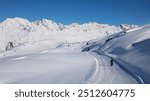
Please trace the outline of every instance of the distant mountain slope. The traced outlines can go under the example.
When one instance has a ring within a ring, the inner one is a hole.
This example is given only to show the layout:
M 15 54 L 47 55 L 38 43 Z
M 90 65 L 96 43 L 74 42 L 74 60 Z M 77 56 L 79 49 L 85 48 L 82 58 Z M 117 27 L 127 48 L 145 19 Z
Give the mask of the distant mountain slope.
M 74 23 L 70 25 L 68 25 L 58 24 L 52 21 L 45 19 L 40 20 L 33 22 L 29 22 L 28 20 L 21 18 L 15 17 L 17 18 L 9 18 L 4 21 L 1 23 L 0 24 L 0 51 L 6 50 L 12 47 L 16 46 L 29 42 L 35 42 L 43 40 L 50 40 L 57 43 L 58 42 L 75 42 L 88 41 L 92 39 L 99 38 L 122 31 L 123 25 L 122 27 L 118 27 L 111 25 L 105 24 L 91 23 L 93 22 L 81 24 Z M 136 26 L 131 26 L 129 27 L 125 27 L 128 28 L 134 27 Z M 10 46 L 10 42 L 11 44 L 13 46 Z

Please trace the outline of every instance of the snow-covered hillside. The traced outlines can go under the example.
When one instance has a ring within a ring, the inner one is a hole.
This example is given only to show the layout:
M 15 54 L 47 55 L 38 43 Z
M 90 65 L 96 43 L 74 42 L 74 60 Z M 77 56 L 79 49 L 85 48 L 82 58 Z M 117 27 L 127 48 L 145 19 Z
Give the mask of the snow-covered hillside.
M 17 18 L 9 18 L 7 19 L 1 23 L 0 24 L 0 51 L 2 51 L 7 50 L 15 46 L 17 46 L 21 45 L 25 43 L 32 42 L 37 42 L 41 41 L 41 44 L 43 40 L 52 41 L 55 43 L 64 43 L 68 42 L 69 43 L 77 42 L 88 41 L 96 38 L 100 38 L 119 32 L 123 30 L 123 28 L 130 28 L 135 26 L 125 27 L 117 27 L 113 25 L 104 24 L 92 23 L 92 22 L 81 24 L 74 23 L 70 25 L 68 25 L 58 24 L 52 21 L 45 19 L 40 20 L 33 22 L 29 22 L 28 20 L 15 17 Z M 128 25 L 123 25 L 126 26 Z
M 106 24 L 90 23 L 79 24 L 75 23 L 68 25 L 58 24 L 52 21 L 44 19 L 33 22 L 20 18 L 10 18 L 0 23 L 0 83 L 99 83 L 103 84 L 130 83 L 132 84 L 137 83 L 150 83 L 149 77 L 150 77 L 149 61 L 150 49 L 149 47 L 150 43 L 150 25 L 147 25 L 139 27 L 134 25 L 129 25 L 123 24 L 118 27 L 111 25 Z M 113 60 L 113 64 L 114 65 L 109 61 Z
M 126 33 L 120 33 L 116 34 L 106 37 L 102 40 L 96 40 L 89 42 L 89 46 L 85 46 L 84 49 L 85 50 L 89 49 L 90 51 L 94 51 L 98 53 L 99 54 L 107 56 L 113 58 L 116 63 L 120 65 L 120 67 L 131 75 L 140 83 L 150 83 L 150 67 L 149 69 L 150 64 L 149 59 L 150 61 L 150 47 L 149 49 L 150 41 L 150 25 L 144 25 L 146 26 L 139 27 L 126 31 Z

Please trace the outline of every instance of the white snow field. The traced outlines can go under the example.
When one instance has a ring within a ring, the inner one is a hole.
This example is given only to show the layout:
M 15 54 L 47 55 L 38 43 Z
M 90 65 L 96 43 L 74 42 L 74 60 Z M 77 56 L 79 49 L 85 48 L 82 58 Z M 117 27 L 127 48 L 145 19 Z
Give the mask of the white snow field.
M 38 53 L 34 54 L 22 55 L 17 55 L 0 59 L 0 82 L 3 83 L 49 83 L 84 83 L 89 77 L 91 73 L 91 72 L 95 66 L 95 64 L 94 57 L 93 57 L 90 55 L 86 55 L 85 53 L 75 52 L 71 51 L 67 49 L 64 49 L 60 48 L 62 49 L 57 49 L 42 51 Z
M 149 76 L 150 78 L 149 60 L 150 48 L 148 47 L 150 44 L 150 25 L 147 25 L 139 27 L 134 25 L 130 25 L 124 24 L 120 26 L 116 26 L 104 24 L 92 23 L 78 24 L 76 23 L 69 25 L 58 24 L 54 22 L 45 19 L 33 22 L 20 18 L 10 18 L 0 23 L 0 83 L 9 84 L 69 84 L 78 84 L 85 83 L 89 84 L 93 83 L 104 84 L 123 84 L 146 83 L 150 83 Z M 112 67 L 110 64 L 111 57 L 114 61 Z
M 9 83 L 13 84 L 13 83 L 17 84 L 21 83 L 25 84 L 26 83 L 32 84 L 32 83 L 36 84 L 36 83 L 40 84 L 44 83 L 52 83 L 50 84 L 57 83 L 55 84 L 62 83 L 91 83 L 137 83 L 132 77 L 119 68 L 116 64 L 112 67 L 110 66 L 109 59 L 102 56 L 98 56 L 97 54 L 93 53 L 86 53 L 74 51 L 67 48 L 55 48 L 57 49 L 52 49 L 46 50 L 39 52 L 23 55 L 15 55 L 1 58 L 0 61 L 0 82 L 3 83 Z

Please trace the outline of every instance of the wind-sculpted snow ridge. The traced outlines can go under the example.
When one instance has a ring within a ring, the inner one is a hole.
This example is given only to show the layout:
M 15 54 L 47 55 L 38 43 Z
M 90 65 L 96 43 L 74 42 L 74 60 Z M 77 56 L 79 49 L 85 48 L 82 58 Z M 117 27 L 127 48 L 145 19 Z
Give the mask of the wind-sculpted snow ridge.
M 93 51 L 104 55 L 114 59 L 114 60 L 120 67 L 122 69 L 132 76 L 132 77 L 136 79 L 138 83 L 150 83 L 150 67 L 149 69 L 150 64 L 149 59 L 150 61 L 150 47 L 149 49 L 150 41 L 150 25 L 145 25 L 145 26 L 134 28 L 136 29 L 131 29 L 126 31 L 126 34 L 124 34 L 124 32 L 112 35 L 109 36 L 102 39 L 90 41 L 88 45 L 86 46 L 84 46 L 84 51 Z
M 100 24 L 93 22 L 92 22 L 81 24 L 74 23 L 70 25 L 64 25 L 59 23 L 59 24 L 52 21 L 46 19 L 38 20 L 33 22 L 29 22 L 28 20 L 21 18 L 15 17 L 17 18 L 9 18 L 4 21 L 1 23 L 0 24 L 0 51 L 9 50 L 8 46 L 9 47 L 11 48 L 13 47 L 21 45 L 28 42 L 35 42 L 43 40 L 49 40 L 53 41 L 57 43 L 58 42 L 64 43 L 67 42 L 72 43 L 77 42 L 88 41 L 96 38 L 100 38 L 116 33 L 121 32 L 123 27 L 117 27 L 113 25 L 104 24 Z M 12 47 L 9 46 L 10 44 L 11 43 L 12 43 Z M 127 28 L 131 28 L 131 25 L 130 27 Z

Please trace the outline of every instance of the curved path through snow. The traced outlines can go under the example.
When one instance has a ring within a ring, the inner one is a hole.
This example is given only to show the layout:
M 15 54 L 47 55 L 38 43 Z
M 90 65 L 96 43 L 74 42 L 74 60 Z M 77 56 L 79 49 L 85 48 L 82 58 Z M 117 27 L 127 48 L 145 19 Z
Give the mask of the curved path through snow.
M 90 54 L 94 56 L 95 57 L 96 67 L 96 68 L 92 76 L 88 79 L 86 83 L 95 83 L 108 84 L 112 84 L 110 83 L 116 84 L 121 83 L 126 84 L 130 83 L 131 84 L 137 83 L 137 81 L 124 71 L 123 71 L 115 62 L 113 66 L 110 66 L 110 58 L 109 58 L 105 56 L 100 55 L 94 52 L 91 52 L 86 54 Z

